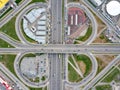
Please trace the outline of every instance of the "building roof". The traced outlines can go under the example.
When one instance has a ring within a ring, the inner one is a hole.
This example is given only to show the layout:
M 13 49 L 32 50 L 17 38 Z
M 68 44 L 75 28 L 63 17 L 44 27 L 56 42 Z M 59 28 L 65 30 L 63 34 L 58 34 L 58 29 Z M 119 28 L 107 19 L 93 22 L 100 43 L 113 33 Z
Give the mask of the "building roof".
M 97 6 L 100 6 L 101 5 L 103 1 L 101 0 L 91 0 L 91 2 Z
M 106 9 L 108 13 L 109 14 L 113 16 L 119 15 L 120 13 L 120 2 L 116 1 L 111 1 L 106 5 Z
M 4 7 L 6 3 L 8 3 L 9 0 L 0 0 L 0 9 Z

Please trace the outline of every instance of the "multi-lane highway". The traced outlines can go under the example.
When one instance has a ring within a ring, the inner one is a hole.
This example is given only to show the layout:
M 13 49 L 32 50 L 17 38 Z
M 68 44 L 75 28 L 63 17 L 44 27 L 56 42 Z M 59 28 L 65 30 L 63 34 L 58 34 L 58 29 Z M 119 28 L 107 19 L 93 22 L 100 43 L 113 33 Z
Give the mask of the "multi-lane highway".
M 52 22 L 51 26 L 52 25 L 50 40 L 50 44 L 55 44 L 53 45 L 58 44 L 62 44 L 62 0 L 51 0 L 51 12 L 52 18 Z M 51 62 L 50 75 L 50 90 L 62 90 L 62 78 L 61 74 L 62 70 L 61 72 L 62 68 L 61 70 L 62 66 L 62 58 L 59 57 L 59 54 L 52 53 L 54 54 L 49 54 L 50 58 L 49 58 Z
M 61 68 L 60 67 L 62 66 L 61 59 L 58 55 L 59 54 L 49 54 L 49 58 L 51 62 L 50 67 L 50 90 L 62 90 L 61 83 L 62 80 L 61 75 Z
M 51 40 L 50 38 L 51 43 L 56 44 L 61 44 L 62 42 L 62 0 L 51 0 L 51 8 L 52 20 L 51 29 L 52 27 L 51 34 Z

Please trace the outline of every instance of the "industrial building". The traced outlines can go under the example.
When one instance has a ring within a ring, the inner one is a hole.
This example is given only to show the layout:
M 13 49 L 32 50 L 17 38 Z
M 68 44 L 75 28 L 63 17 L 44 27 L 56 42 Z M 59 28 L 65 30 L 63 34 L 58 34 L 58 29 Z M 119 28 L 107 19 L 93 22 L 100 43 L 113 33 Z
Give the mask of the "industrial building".
M 0 0 L 0 9 L 2 9 L 9 1 L 10 0 Z
M 12 88 L 1 76 L 0 79 L 0 90 L 12 90 Z
M 29 12 L 26 16 L 27 20 L 28 18 L 31 23 L 33 23 L 42 13 L 46 12 L 45 8 L 40 8 L 38 9 L 34 9 Z
M 38 9 L 33 9 L 28 13 L 25 15 L 24 14 L 23 25 L 23 29 L 25 33 L 27 36 L 41 44 L 46 44 L 47 42 L 47 33 L 48 29 L 47 31 L 48 27 L 48 23 L 50 23 L 46 21 L 48 21 L 46 10 L 45 8 L 36 8 Z

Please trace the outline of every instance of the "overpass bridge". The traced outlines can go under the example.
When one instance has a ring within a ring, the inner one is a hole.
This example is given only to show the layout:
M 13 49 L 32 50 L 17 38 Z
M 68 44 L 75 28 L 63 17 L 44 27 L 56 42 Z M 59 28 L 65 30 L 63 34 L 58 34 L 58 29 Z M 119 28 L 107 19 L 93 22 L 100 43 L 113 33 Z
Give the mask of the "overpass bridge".
M 43 46 L 45 45 L 35 46 L 29 46 L 25 45 L 27 46 L 24 45 L 24 47 L 14 48 L 0 48 L 0 53 L 9 53 L 7 54 L 12 53 L 27 52 L 43 53 L 83 53 L 92 52 L 94 54 L 120 54 L 120 45 L 118 44 L 113 44 L 99 45 L 101 44 L 95 45 L 78 45 L 70 44 L 66 45 L 58 44 L 53 44 L 55 45 L 49 44 L 51 45 Z

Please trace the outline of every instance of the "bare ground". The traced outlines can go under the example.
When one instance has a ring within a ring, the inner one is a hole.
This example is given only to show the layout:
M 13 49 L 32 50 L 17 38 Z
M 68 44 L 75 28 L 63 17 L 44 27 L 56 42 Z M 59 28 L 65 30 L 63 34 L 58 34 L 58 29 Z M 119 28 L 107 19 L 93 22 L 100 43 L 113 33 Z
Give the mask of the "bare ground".
M 96 59 L 97 59 L 98 63 L 99 70 L 97 71 L 100 71 L 108 65 L 115 57 L 115 55 L 95 55 Z
M 83 61 L 79 61 L 77 62 L 79 67 L 82 72 L 82 74 L 84 74 L 86 70 L 86 66 L 84 62 Z

